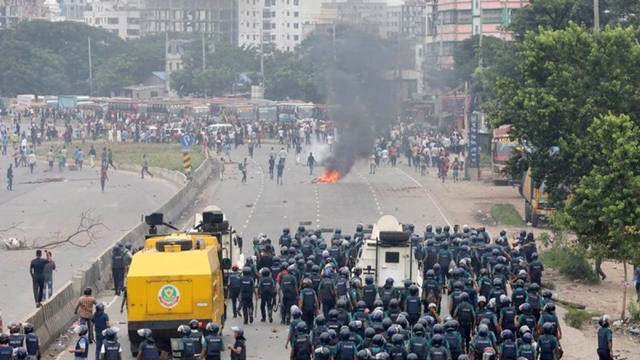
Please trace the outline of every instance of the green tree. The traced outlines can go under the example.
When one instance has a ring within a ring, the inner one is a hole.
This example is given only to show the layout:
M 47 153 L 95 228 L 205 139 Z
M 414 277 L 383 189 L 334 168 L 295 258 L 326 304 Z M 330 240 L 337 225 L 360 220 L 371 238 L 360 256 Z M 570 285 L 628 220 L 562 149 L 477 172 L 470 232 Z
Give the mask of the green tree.
M 233 70 L 225 66 L 218 66 L 213 68 L 209 68 L 205 70 L 199 70 L 194 73 L 194 86 L 202 93 L 207 96 L 220 96 L 231 91 L 234 83 L 236 79 L 236 75 Z
M 136 58 L 129 57 L 125 55 L 117 55 L 107 60 L 94 74 L 94 93 L 97 95 L 106 96 L 110 96 L 111 93 L 118 94 L 123 87 L 138 84 L 139 82 L 131 71 L 139 65 Z
M 494 108 L 489 115 L 492 125 L 513 124 L 512 134 L 517 140 L 529 142 L 532 151 L 523 155 L 531 169 L 532 176 L 538 184 L 544 180 L 553 202 L 561 206 L 571 187 L 577 184 L 581 176 L 588 174 L 593 166 L 598 150 L 591 145 L 588 129 L 594 118 L 609 112 L 616 114 L 629 114 L 633 121 L 639 121 L 636 114 L 640 114 L 640 92 L 636 91 L 640 78 L 640 46 L 637 42 L 637 31 L 632 28 L 607 28 L 592 37 L 584 28 L 571 23 L 567 29 L 558 31 L 543 30 L 540 34 L 528 33 L 523 43 L 518 48 L 518 55 L 523 61 L 517 68 L 520 79 L 500 77 L 496 85 L 497 95 Z
M 300 65 L 295 63 L 288 63 L 275 72 L 272 76 L 269 76 L 265 90 L 267 98 L 275 100 L 283 100 L 286 98 L 308 100 L 307 93 L 313 86 L 313 81 Z
M 640 169 L 640 128 L 629 116 L 623 115 L 618 116 L 606 115 L 595 119 L 589 127 L 590 141 L 599 152 L 592 154 L 598 158 L 591 171 L 580 179 L 566 208 L 570 227 L 576 234 L 579 241 L 591 249 L 598 256 L 623 262 L 625 269 L 625 280 L 627 280 L 626 263 L 637 263 L 640 259 L 640 251 L 637 247 L 638 235 L 640 228 Z M 627 306 L 623 303 L 622 319 Z

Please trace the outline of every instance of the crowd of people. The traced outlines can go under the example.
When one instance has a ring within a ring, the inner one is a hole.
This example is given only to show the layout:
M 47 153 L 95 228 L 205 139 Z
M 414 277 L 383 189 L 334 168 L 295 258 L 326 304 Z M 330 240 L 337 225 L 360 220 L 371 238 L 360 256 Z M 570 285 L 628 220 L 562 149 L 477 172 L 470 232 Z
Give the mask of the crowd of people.
M 413 225 L 405 225 L 423 276 L 422 284 L 408 278 L 398 285 L 393 278 L 386 279 L 383 286 L 376 286 L 374 275 L 366 274 L 357 265 L 357 256 L 367 240 L 362 224 L 358 225 L 354 235 L 343 235 L 339 228 L 326 240 L 320 230 L 307 231 L 302 225 L 294 235 L 286 227 L 278 240 L 279 252 L 264 233 L 253 240 L 255 255 L 247 260 L 243 270 L 235 266 L 227 284 L 232 303 L 233 317 L 242 317 L 244 324 L 253 323 L 259 300 L 260 322 L 273 322 L 273 313 L 280 311 L 280 323 L 290 328 L 284 347 L 291 350 L 290 360 L 324 359 L 347 360 L 359 359 L 504 360 L 554 360 L 562 357 L 562 331 L 551 292 L 540 290 L 544 266 L 539 262 L 534 234 L 523 231 L 513 240 L 509 240 L 504 230 L 493 240 L 482 226 L 477 228 L 427 225 L 423 233 L 418 233 Z M 603 359 L 612 359 L 612 351 L 609 319 L 606 315 L 600 321 L 603 329 L 598 337 Z

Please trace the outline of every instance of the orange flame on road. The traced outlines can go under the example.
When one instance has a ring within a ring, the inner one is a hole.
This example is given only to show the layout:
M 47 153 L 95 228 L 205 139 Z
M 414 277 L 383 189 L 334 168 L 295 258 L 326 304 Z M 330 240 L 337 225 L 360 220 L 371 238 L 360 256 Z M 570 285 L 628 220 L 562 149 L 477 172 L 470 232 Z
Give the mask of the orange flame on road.
M 325 170 L 325 171 L 318 179 L 317 183 L 322 184 L 337 183 L 340 178 L 342 177 L 340 173 L 336 170 Z

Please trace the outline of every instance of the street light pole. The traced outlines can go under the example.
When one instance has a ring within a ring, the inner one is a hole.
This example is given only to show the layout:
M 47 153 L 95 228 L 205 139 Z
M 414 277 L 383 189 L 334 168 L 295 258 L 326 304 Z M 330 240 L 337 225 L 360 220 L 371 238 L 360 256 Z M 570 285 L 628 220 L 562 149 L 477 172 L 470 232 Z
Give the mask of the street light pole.
M 594 30 L 599 32 L 600 28 L 599 0 L 594 0 Z
M 468 99 L 468 82 L 465 82 L 464 99 L 464 118 L 463 120 L 465 123 L 467 131 L 467 140 L 465 146 L 466 147 L 465 154 L 465 158 L 463 162 L 464 170 L 464 174 L 463 181 L 471 181 L 470 176 L 468 168 L 469 168 L 469 136 L 470 130 L 468 116 L 469 118 Z

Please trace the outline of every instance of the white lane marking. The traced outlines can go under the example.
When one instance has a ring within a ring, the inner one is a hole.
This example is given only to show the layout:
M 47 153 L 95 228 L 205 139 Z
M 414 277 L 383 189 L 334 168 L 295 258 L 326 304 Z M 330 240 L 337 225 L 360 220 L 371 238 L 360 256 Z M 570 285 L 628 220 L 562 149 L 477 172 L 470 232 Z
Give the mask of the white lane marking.
M 106 306 L 107 310 L 108 309 L 115 303 L 115 301 L 120 297 L 116 295 Z
M 372 194 L 373 198 L 375 202 L 380 215 L 383 215 L 383 213 L 380 207 L 376 196 L 375 191 L 372 185 L 366 177 L 356 169 L 355 168 L 356 173 L 360 176 L 369 188 Z
M 264 185 L 264 170 L 260 164 L 256 162 L 253 158 L 248 159 L 255 165 L 259 168 L 259 171 L 255 173 L 259 173 L 261 182 L 260 189 L 257 196 L 252 205 L 252 207 L 246 221 L 242 231 L 240 233 L 241 236 L 244 235 L 244 231 L 246 228 L 258 203 L 261 197 Z
M 416 183 L 419 188 L 422 188 L 425 193 L 429 198 L 432 202 L 440 214 L 447 224 L 447 225 L 451 227 L 452 226 L 451 224 L 440 207 L 434 199 L 429 193 L 429 191 L 424 188 L 424 186 L 415 179 L 405 172 L 399 168 L 395 168 L 399 171 L 415 183 Z

